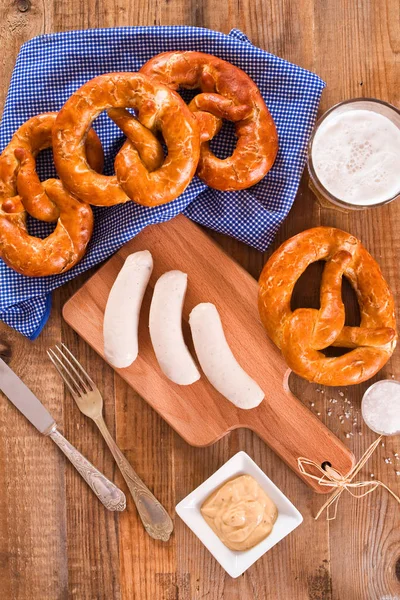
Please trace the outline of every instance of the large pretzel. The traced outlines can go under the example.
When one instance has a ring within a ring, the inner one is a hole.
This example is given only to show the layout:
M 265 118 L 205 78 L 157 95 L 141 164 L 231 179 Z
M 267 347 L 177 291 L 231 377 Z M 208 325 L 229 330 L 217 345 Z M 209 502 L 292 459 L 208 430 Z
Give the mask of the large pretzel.
M 377 263 L 355 237 L 338 229 L 326 227 L 318 227 L 303 232 L 286 241 L 269 259 L 260 275 L 259 304 L 260 316 L 269 336 L 281 350 L 290 368 L 305 379 L 325 385 L 349 385 L 359 383 L 372 377 L 388 360 L 394 351 L 397 340 L 394 302 L 393 297 Z M 290 304 L 293 289 L 297 280 L 311 263 L 320 260 L 326 261 L 321 283 L 320 296 L 320 309 L 300 308 L 292 312 Z M 345 311 L 341 295 L 342 275 L 350 281 L 357 295 L 361 316 L 360 327 L 345 327 Z M 330 345 L 353 349 L 340 357 L 327 357 L 320 351 Z
M 35 158 L 38 152 L 52 146 L 52 130 L 57 113 L 46 113 L 30 119 L 18 129 L 0 157 L 0 257 L 17 272 L 30 276 L 43 276 L 61 273 L 71 268 L 82 258 L 93 229 L 93 215 L 90 207 L 66 191 L 59 179 L 49 179 L 42 183 L 36 173 Z M 91 130 L 87 138 L 85 150 L 91 165 L 98 170 L 102 170 L 103 162 L 103 154 L 101 144 L 95 132 Z M 56 229 L 44 240 L 29 235 L 27 227 L 27 213 L 37 219 L 50 222 L 57 221 Z
M 195 118 L 178 94 L 142 74 L 134 73 L 110 73 L 90 80 L 74 93 L 59 112 L 53 132 L 53 149 L 56 168 L 65 186 L 80 198 L 93 205 L 112 205 L 125 202 L 130 199 L 147 206 L 154 206 L 166 203 L 178 197 L 190 182 L 197 168 L 200 149 L 198 126 Z M 92 122 L 103 110 L 131 108 L 138 112 L 138 122 L 131 116 L 129 121 L 129 113 L 112 110 L 109 115 L 122 127 L 128 138 L 115 159 L 115 176 L 107 176 L 96 173 L 89 167 L 84 149 L 86 136 Z M 159 151 L 161 147 L 152 134 L 161 131 L 168 150 L 168 155 L 160 166 Z M 147 162 L 150 154 L 156 162 Z
M 237 67 L 223 60 L 211 55 L 199 52 L 166 52 L 153 57 L 141 68 L 141 72 L 154 78 L 174 90 L 181 88 L 195 89 L 199 88 L 203 93 L 198 94 L 189 105 L 199 119 L 202 135 L 202 142 L 200 158 L 197 174 L 210 187 L 221 190 L 238 190 L 248 188 L 262 179 L 273 165 L 278 149 L 278 139 L 274 122 L 256 85 L 249 76 Z M 225 159 L 218 159 L 210 149 L 208 141 L 219 131 L 222 118 L 233 121 L 238 140 L 233 154 Z

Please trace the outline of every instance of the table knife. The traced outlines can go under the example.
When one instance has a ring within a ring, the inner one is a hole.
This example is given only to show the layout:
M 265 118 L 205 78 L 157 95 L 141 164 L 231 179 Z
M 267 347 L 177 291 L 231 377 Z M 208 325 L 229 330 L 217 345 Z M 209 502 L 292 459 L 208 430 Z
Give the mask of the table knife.
M 51 438 L 71 462 L 99 499 L 108 510 L 115 511 L 123 511 L 126 506 L 126 499 L 124 493 L 110 481 L 70 444 L 57 429 L 57 425 L 51 415 L 38 399 L 4 361 L 0 358 L 0 389 L 14 405 L 30 422 L 40 433 Z

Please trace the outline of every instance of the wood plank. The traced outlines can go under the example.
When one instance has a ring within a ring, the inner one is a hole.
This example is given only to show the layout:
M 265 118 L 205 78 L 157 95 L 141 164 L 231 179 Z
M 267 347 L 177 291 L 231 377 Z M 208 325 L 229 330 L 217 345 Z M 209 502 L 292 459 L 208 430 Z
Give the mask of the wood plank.
M 0 337 L 10 343 L 12 365 L 23 373 L 25 381 L 42 397 L 48 399 L 77 444 L 113 474 L 113 466 L 90 423 L 82 419 L 68 397 L 64 397 L 58 378 L 52 376 L 39 379 L 38 371 L 45 362 L 45 347 L 63 338 L 82 361 L 90 360 L 91 373 L 108 390 L 107 421 L 112 425 L 114 404 L 117 439 L 143 477 L 170 508 L 239 449 L 247 451 L 287 494 L 306 518 L 302 526 L 235 582 L 229 579 L 186 527 L 178 520 L 170 548 L 151 544 L 139 526 L 133 509 L 121 516 L 117 531 L 109 546 L 109 556 L 106 560 L 96 544 L 111 528 L 96 520 L 95 498 L 84 490 L 84 486 L 55 450 L 52 466 L 63 469 L 62 481 L 56 484 L 56 471 L 48 485 L 54 505 L 38 512 L 37 490 L 44 489 L 44 473 L 37 473 L 34 464 L 22 464 L 18 452 L 27 436 L 29 427 L 17 413 L 0 411 L 0 588 L 3 596 L 11 600 L 102 599 L 157 600 L 214 598 L 320 600 L 396 599 L 400 594 L 399 542 L 399 510 L 385 495 L 376 492 L 361 502 L 343 496 L 338 519 L 329 525 L 322 519 L 316 523 L 312 519 L 322 499 L 308 490 L 264 443 L 250 431 L 238 430 L 209 448 L 191 448 L 171 430 L 159 416 L 60 322 L 60 305 L 85 278 L 56 294 L 51 324 L 33 345 L 0 324 Z M 400 105 L 399 68 L 400 37 L 398 0 L 359 2 L 340 0 L 313 1 L 229 0 L 223 3 L 158 0 L 51 1 L 18 0 L 0 3 L 2 55 L 0 77 L 0 103 L 2 107 L 20 43 L 39 33 L 97 26 L 184 24 L 210 27 L 227 33 L 231 27 L 240 27 L 255 44 L 319 73 L 329 84 L 322 98 L 321 111 L 340 100 L 353 96 L 376 96 Z M 361 238 L 380 264 L 399 302 L 398 264 L 400 251 L 399 202 L 367 213 L 348 215 L 320 209 L 308 187 L 305 175 L 294 206 L 279 233 L 273 247 L 299 231 L 318 224 L 342 226 Z M 321 390 L 294 376 L 291 388 L 332 430 L 359 455 L 373 438 L 366 430 L 339 424 L 338 415 L 344 413 L 337 388 Z M 399 439 L 392 439 L 379 449 L 363 475 L 376 474 L 396 491 L 399 485 L 394 463 L 385 465 L 384 458 L 400 451 Z M 216 234 L 210 234 L 256 278 L 263 264 L 262 255 L 238 242 Z M 312 303 L 318 296 L 312 272 L 298 291 Z M 400 364 L 397 351 L 383 373 L 400 378 Z M 350 389 L 352 412 L 357 415 L 362 389 Z M 72 430 L 78 422 L 86 432 L 85 440 Z M 86 502 L 83 510 L 71 506 L 82 496 Z M 348 431 L 356 433 L 351 439 L 345 438 Z M 57 518 L 58 527 L 48 526 Z M 24 481 L 15 481 L 24 472 Z M 121 576 L 117 573 L 121 557 Z M 116 482 L 123 485 L 117 473 Z M 102 572 L 98 564 L 104 560 Z
M 67 598 L 68 578 L 66 555 L 67 549 L 66 510 L 65 498 L 66 470 L 65 460 L 52 442 L 40 435 L 6 398 L 0 393 L 0 483 L 2 491 L 0 498 L 0 587 L 5 597 L 17 600 L 24 600 L 28 597 L 37 598 Z M 58 378 L 50 369 L 43 370 L 46 344 L 54 343 L 60 328 L 60 313 L 53 313 L 42 340 L 32 344 L 17 334 L 8 329 L 1 338 L 11 350 L 9 364 L 42 400 L 62 428 L 63 421 L 62 406 L 63 387 Z
M 67 540 L 65 495 L 66 477 L 65 461 L 57 448 L 48 440 L 39 435 L 0 392 L 0 484 L 2 491 L 0 498 L 0 587 L 3 597 L 15 600 L 25 600 L 29 598 L 55 598 L 65 600 L 68 596 Z M 48 369 L 43 373 L 42 366 L 45 361 L 45 346 L 57 341 L 61 325 L 60 313 L 54 311 L 42 339 L 32 343 L 2 324 L 0 330 L 1 339 L 6 348 L 6 354 L 10 365 L 38 395 L 62 427 L 63 421 L 62 405 L 63 387 L 56 375 Z M 30 2 L 0 3 L 0 41 L 2 48 L 8 50 L 1 55 L 0 94 L 0 106 L 2 111 L 12 71 L 20 45 L 32 37 L 43 33 L 45 7 L 37 5 L 32 11 Z
M 171 428 L 118 376 L 116 388 L 118 400 L 117 417 L 118 427 L 117 433 L 120 446 L 128 459 L 138 473 L 171 515 L 173 515 L 176 502 L 175 489 L 176 468 L 173 451 L 175 435 Z M 145 533 L 131 498 L 128 494 L 127 510 L 121 515 L 120 528 L 121 586 L 123 590 L 123 598 L 157 598 L 164 587 L 168 590 L 176 585 L 184 587 L 189 574 L 176 574 L 176 530 L 168 543 L 156 542 Z
M 69 593 L 71 598 L 107 598 L 121 600 L 119 560 L 119 514 L 106 511 L 73 467 L 68 469 L 66 475 L 66 522 L 68 545 L 68 569 Z M 126 487 L 105 442 L 93 422 L 82 414 L 67 391 L 63 397 L 64 427 L 65 436 L 104 474 L 126 492 Z M 61 336 L 62 340 L 93 376 L 102 391 L 104 400 L 104 416 L 111 433 L 115 436 L 115 384 L 113 373 L 108 369 L 104 369 L 104 364 L 94 352 L 68 328 L 63 324 L 61 328 Z M 78 278 L 63 288 L 58 295 L 55 311 L 60 315 L 61 309 L 60 302 L 78 288 L 80 282 Z
M 317 48 L 316 68 L 323 78 L 332 83 L 324 93 L 322 107 L 324 109 L 346 98 L 357 97 L 378 97 L 395 103 L 398 98 L 398 63 L 390 35 L 390 22 L 399 22 L 398 6 L 393 3 L 353 3 L 344 1 L 325 5 L 316 11 L 315 32 Z M 384 493 L 379 492 L 357 502 L 348 497 L 342 499 L 339 511 L 339 523 L 333 523 L 330 529 L 330 558 L 333 598 L 394 598 L 400 595 L 400 584 L 394 570 L 399 557 L 400 539 L 400 512 L 396 503 L 390 501 Z M 400 222 L 400 203 L 368 211 L 344 213 L 327 209 L 320 210 L 322 224 L 333 224 L 349 231 L 361 239 L 367 248 L 378 261 L 399 305 L 400 293 L 397 273 L 400 254 L 398 234 Z M 384 459 L 400 449 L 399 439 L 386 440 L 384 448 L 380 447 L 361 475 L 361 479 L 370 479 L 371 473 L 380 478 L 396 492 L 400 492 L 400 482 L 394 465 L 386 465 Z M 348 424 L 341 427 L 339 435 L 344 437 L 345 431 L 361 429 L 362 436 L 357 434 L 348 440 L 356 455 L 360 456 L 377 436 L 364 426 L 352 428 Z M 352 405 L 350 412 L 359 416 L 361 398 L 368 384 L 350 387 L 345 393 Z M 373 381 L 394 375 L 400 378 L 398 349 L 391 360 Z M 346 566 L 349 554 L 344 550 L 343 534 L 346 530 L 357 575 L 351 575 Z M 345 27 L 327 30 L 326 22 L 342 23 Z M 338 402 L 335 414 L 343 414 L 343 407 Z M 342 66 L 345 76 L 338 77 L 338 65 Z M 334 44 L 336 57 L 332 59 L 331 49 Z
M 8 88 L 17 55 L 22 44 L 34 36 L 44 33 L 44 25 L 45 19 L 50 26 L 51 21 L 44 18 L 46 10 L 44 6 L 35 6 L 32 11 L 31 0 L 18 0 L 14 2 L 4 2 L 0 3 L 0 17 L 1 21 L 0 34 L 1 47 L 7 51 L 1 53 L 0 61 L 1 67 L 0 105 L 2 114 Z

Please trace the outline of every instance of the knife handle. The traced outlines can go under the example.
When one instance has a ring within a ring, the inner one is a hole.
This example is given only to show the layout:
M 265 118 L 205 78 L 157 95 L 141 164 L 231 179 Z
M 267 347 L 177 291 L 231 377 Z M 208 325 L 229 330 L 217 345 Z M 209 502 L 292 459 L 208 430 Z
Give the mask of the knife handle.
M 126 499 L 124 493 L 110 481 L 85 458 L 57 429 L 53 429 L 48 435 L 61 450 L 74 466 L 95 494 L 106 508 L 111 511 L 123 511 L 126 506 Z

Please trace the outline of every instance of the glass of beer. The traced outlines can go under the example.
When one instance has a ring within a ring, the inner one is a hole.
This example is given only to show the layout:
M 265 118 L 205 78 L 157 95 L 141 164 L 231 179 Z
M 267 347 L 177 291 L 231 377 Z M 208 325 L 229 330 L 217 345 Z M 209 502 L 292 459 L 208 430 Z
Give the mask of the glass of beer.
M 388 103 L 375 99 L 357 98 L 340 103 L 328 110 L 318 121 L 310 139 L 308 151 L 308 167 L 310 178 L 310 187 L 317 196 L 323 206 L 333 207 L 333 205 L 343 210 L 353 210 L 370 208 L 385 204 L 400 197 L 400 111 Z

